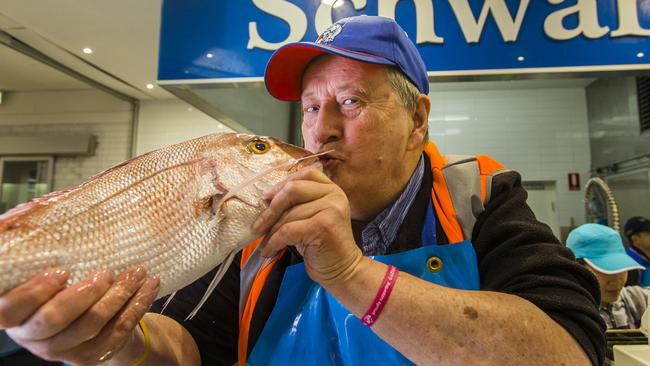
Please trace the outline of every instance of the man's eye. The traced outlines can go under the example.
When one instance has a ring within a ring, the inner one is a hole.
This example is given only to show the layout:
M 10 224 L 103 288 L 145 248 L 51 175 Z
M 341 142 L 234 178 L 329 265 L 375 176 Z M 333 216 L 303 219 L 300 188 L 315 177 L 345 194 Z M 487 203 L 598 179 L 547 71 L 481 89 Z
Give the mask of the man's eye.
M 355 104 L 359 101 L 357 99 L 351 98 L 347 98 L 349 99 L 345 99 L 342 104 L 345 105 L 350 105 Z
M 304 110 L 307 112 L 314 112 L 318 110 L 318 108 L 314 106 L 309 106 L 311 107 L 308 107 Z

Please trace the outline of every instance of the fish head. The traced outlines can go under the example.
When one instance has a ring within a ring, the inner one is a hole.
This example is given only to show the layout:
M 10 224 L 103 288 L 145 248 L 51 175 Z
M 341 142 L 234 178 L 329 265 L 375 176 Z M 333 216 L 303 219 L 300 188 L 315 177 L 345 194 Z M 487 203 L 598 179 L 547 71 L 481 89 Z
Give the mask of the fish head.
M 236 133 L 224 135 L 219 139 L 208 145 L 205 152 L 213 174 L 214 183 L 218 189 L 220 197 L 214 201 L 217 208 L 230 199 L 235 198 L 249 205 L 255 206 L 261 209 L 266 206 L 263 199 L 263 193 L 302 168 L 309 166 L 322 170 L 322 166 L 316 156 L 308 150 L 286 143 L 271 137 Z

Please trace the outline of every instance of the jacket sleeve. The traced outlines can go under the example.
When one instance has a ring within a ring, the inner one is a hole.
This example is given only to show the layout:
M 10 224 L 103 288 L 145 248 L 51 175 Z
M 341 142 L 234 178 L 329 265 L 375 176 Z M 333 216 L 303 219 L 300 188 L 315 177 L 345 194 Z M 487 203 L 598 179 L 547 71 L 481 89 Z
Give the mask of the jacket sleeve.
M 511 171 L 494 176 L 490 200 L 485 209 L 478 217 L 472 233 L 472 241 L 477 253 L 481 285 L 481 289 L 512 294 L 526 299 L 538 307 L 569 332 L 582 347 L 595 365 L 603 364 L 606 344 L 604 332 L 605 326 L 598 312 L 600 297 L 598 283 L 592 274 L 576 262 L 572 252 L 557 240 L 548 226 L 537 221 L 532 211 L 526 203 L 527 193 L 521 185 L 521 179 L 518 173 Z

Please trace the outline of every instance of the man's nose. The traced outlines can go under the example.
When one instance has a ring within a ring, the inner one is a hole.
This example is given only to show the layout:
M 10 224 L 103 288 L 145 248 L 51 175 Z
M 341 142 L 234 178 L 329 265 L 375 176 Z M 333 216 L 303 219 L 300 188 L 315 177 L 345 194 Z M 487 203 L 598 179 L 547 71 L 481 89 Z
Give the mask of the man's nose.
M 327 105 L 323 105 L 319 111 L 315 131 L 315 136 L 319 143 L 324 144 L 340 140 L 342 136 L 342 116 L 337 105 L 333 105 L 333 103 L 328 103 Z

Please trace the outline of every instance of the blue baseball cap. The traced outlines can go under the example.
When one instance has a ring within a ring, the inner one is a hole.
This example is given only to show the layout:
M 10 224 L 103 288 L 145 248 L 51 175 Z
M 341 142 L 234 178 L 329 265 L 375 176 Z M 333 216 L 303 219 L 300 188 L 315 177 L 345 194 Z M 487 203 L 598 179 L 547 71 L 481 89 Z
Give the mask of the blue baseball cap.
M 632 235 L 638 234 L 644 232 L 650 232 L 650 220 L 644 217 L 636 216 L 629 219 L 626 223 L 624 228 L 625 234 L 629 239 Z
M 579 226 L 570 233 L 567 239 L 567 247 L 573 251 L 577 259 L 582 259 L 599 272 L 607 274 L 614 274 L 636 269 L 645 269 L 626 253 L 622 241 L 620 234 L 616 231 L 604 225 L 590 223 Z
M 393 19 L 377 16 L 369 16 L 362 15 L 342 19 L 332 24 L 319 36 L 315 42 L 299 42 L 287 44 L 274 52 L 267 65 L 265 73 L 265 84 L 270 94 L 278 99 L 286 101 L 300 101 L 302 90 L 302 77 L 307 66 L 315 57 L 325 54 L 332 54 L 370 63 L 393 66 L 397 67 L 417 88 L 422 94 L 429 94 L 429 83 L 425 65 L 415 45 L 408 37 L 406 33 Z

